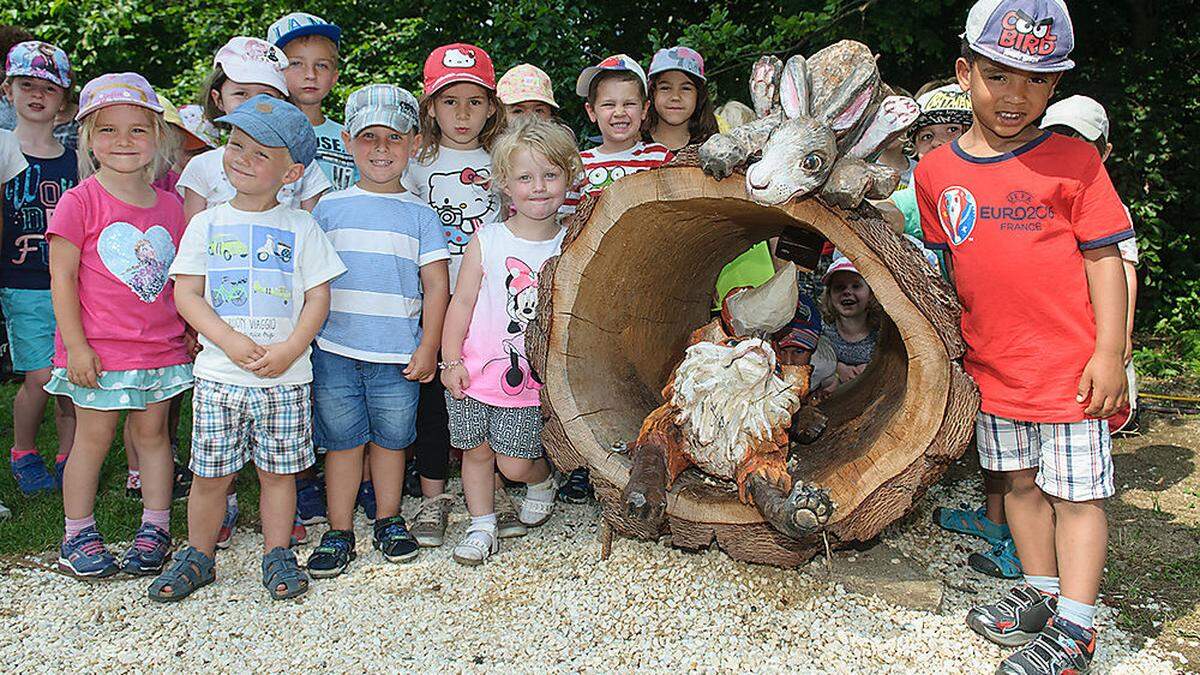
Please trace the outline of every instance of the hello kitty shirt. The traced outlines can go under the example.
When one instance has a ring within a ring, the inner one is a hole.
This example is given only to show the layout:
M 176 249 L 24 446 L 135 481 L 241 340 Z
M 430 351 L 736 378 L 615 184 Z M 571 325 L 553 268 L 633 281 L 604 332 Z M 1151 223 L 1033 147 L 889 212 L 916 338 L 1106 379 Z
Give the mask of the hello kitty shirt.
M 525 328 L 537 317 L 537 300 L 541 269 L 546 260 L 560 252 L 565 228 L 550 240 L 532 241 L 519 238 L 504 223 L 495 223 L 478 232 L 483 278 L 462 351 L 463 364 L 469 376 L 469 385 L 465 390 L 465 394 L 485 404 L 509 408 L 538 406 L 541 382 L 531 368 L 525 352 Z
M 191 362 L 184 341 L 185 323 L 176 311 L 168 271 L 186 226 L 181 201 L 161 189 L 155 189 L 157 200 L 153 207 L 143 208 L 117 199 L 93 176 L 63 193 L 51 217 L 46 238 L 62 237 L 80 249 L 78 288 L 82 325 L 88 343 L 100 359 L 103 371 L 161 368 Z M 54 366 L 66 367 L 68 357 L 60 334 L 56 334 Z
M 403 180 L 404 187 L 435 210 L 441 223 L 450 255 L 450 289 L 454 292 L 463 253 L 472 236 L 485 224 L 495 222 L 500 214 L 500 197 L 491 191 L 491 155 L 481 147 L 467 152 L 439 146 L 437 157 L 426 163 L 411 161 Z

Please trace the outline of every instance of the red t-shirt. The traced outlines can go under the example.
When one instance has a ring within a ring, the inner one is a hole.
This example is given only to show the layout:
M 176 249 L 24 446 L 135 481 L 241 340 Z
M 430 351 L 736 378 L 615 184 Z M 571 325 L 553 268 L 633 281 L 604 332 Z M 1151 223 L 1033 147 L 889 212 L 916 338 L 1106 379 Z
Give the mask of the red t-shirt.
M 983 412 L 1018 420 L 1036 422 L 1072 422 L 1084 419 L 1084 405 L 1075 402 L 1079 379 L 1095 348 L 1096 328 L 1081 251 L 1111 245 L 1133 236 L 1132 225 L 1093 145 L 1049 132 L 1017 150 L 997 157 L 977 158 L 962 151 L 957 141 L 936 149 L 921 160 L 913 174 L 926 245 L 948 251 L 952 259 L 954 281 L 963 309 L 961 326 L 967 349 L 963 365 L 980 387 Z

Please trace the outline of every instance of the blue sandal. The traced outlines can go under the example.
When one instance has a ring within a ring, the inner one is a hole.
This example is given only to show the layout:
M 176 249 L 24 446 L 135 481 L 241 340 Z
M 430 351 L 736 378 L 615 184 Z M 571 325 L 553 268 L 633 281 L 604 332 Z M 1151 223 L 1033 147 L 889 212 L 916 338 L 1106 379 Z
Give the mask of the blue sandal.
M 1022 566 L 1015 549 L 1015 544 L 1012 537 L 998 543 L 988 553 L 972 553 L 968 558 L 968 565 L 975 570 L 994 577 L 1006 579 L 1017 579 L 1023 575 Z
M 982 506 L 972 511 L 965 502 L 957 509 L 938 507 L 933 511 L 933 522 L 944 529 L 954 532 L 982 538 L 994 545 L 1001 543 L 1011 537 L 1008 525 L 995 524 L 985 516 L 986 507 Z
M 159 602 L 175 602 L 185 598 L 200 588 L 215 581 L 215 562 L 212 558 L 195 548 L 190 546 L 177 552 L 173 557 L 173 564 L 155 580 L 148 589 L 147 594 L 150 599 Z M 172 587 L 169 593 L 163 591 L 166 586 Z
M 281 547 L 276 547 L 264 556 L 262 562 L 263 586 L 269 590 L 273 599 L 280 600 L 294 598 L 308 591 L 308 580 L 305 574 L 300 570 L 294 553 L 289 549 Z M 277 588 L 280 584 L 285 588 L 281 591 Z

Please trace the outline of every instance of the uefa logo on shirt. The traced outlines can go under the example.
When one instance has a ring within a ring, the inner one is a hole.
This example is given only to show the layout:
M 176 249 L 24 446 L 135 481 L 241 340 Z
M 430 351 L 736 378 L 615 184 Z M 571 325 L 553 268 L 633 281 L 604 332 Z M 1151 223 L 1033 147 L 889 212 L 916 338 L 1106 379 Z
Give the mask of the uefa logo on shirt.
M 960 186 L 952 186 L 945 189 L 938 198 L 938 215 L 940 226 L 950 242 L 957 247 L 967 241 L 976 224 L 977 212 L 976 199 L 969 190 Z

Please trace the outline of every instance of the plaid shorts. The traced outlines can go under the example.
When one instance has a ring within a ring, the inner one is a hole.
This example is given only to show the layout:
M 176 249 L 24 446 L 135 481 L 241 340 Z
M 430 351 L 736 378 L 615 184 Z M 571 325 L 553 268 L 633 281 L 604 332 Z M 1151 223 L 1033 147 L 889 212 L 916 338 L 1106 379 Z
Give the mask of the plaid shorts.
M 215 478 L 234 474 L 251 461 L 262 471 L 277 474 L 294 474 L 316 463 L 312 435 L 311 397 L 309 384 L 254 387 L 227 384 L 196 378 L 193 397 L 193 431 L 190 467 L 196 475 L 206 478 Z
M 1068 423 L 1045 423 L 1017 421 L 981 412 L 977 415 L 975 432 L 981 465 L 988 470 L 1002 472 L 1038 468 L 1037 484 L 1045 493 L 1068 501 L 1077 502 L 1106 498 L 1115 494 L 1111 437 L 1105 420 L 1090 419 Z

